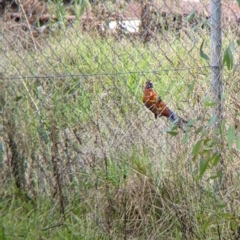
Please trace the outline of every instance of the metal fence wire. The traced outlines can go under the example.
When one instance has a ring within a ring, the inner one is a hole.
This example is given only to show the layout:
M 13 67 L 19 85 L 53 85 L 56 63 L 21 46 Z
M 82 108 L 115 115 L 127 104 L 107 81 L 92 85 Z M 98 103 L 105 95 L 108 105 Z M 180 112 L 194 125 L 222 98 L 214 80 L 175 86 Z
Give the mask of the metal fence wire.
M 239 175 L 239 167 L 235 164 L 239 158 L 238 143 L 240 121 L 239 117 L 240 107 L 238 99 L 240 90 L 239 71 L 239 18 L 240 10 L 237 2 L 223 1 L 221 20 L 218 27 L 222 35 L 222 52 L 223 64 L 220 71 L 223 80 L 222 107 L 222 128 L 234 131 L 236 138 L 230 145 L 223 139 L 220 144 L 212 140 L 214 120 L 213 109 L 217 104 L 212 101 L 211 76 L 211 21 L 210 2 L 194 0 L 164 1 L 151 0 L 129 1 L 74 0 L 58 1 L 24 0 L 13 1 L 1 0 L 0 5 L 0 40 L 1 141 L 1 187 L 8 186 L 12 181 L 32 199 L 39 195 L 56 197 L 60 196 L 60 208 L 64 213 L 64 206 L 78 194 L 78 186 L 83 183 L 84 176 L 100 166 L 110 168 L 113 163 L 129 166 L 136 170 L 136 162 L 147 156 L 151 158 L 152 166 L 160 177 L 163 170 L 174 175 L 190 176 L 190 172 L 198 174 L 199 162 L 213 145 L 217 145 L 224 160 L 224 170 L 227 176 Z M 165 117 L 155 120 L 154 116 L 142 103 L 143 86 L 148 79 L 152 81 L 155 89 L 167 105 L 177 114 L 191 122 L 185 133 L 178 129 Z M 195 151 L 197 142 L 201 142 L 204 149 Z M 92 181 L 84 184 L 96 183 L 98 176 L 92 175 Z M 209 184 L 209 174 L 204 181 Z

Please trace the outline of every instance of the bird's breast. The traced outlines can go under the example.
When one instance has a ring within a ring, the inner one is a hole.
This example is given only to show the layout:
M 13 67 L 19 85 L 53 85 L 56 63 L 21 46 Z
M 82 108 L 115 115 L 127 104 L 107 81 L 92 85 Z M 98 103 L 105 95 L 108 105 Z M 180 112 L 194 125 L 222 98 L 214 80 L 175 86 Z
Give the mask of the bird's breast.
M 153 103 L 155 104 L 157 99 L 157 95 L 153 90 L 149 89 L 150 90 L 145 90 L 143 96 L 143 102 L 146 103 L 152 104 Z

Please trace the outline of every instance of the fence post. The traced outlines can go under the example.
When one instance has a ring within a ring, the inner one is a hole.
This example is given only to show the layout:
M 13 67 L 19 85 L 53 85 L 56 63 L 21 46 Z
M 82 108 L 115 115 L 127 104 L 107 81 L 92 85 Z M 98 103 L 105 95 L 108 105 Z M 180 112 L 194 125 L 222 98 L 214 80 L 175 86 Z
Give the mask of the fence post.
M 215 104 L 213 110 L 213 116 L 216 116 L 216 120 L 215 127 L 221 130 L 222 112 L 222 94 L 223 90 L 222 73 L 222 50 L 221 17 L 222 12 L 221 9 L 221 0 L 211 0 L 211 88 L 212 100 Z M 219 181 L 215 181 L 215 190 L 219 190 L 223 178 L 221 173 Z M 222 172 L 223 163 L 221 158 L 220 164 L 216 170 Z M 221 144 L 221 134 L 217 133 L 216 137 Z M 219 150 L 216 147 L 215 151 L 220 154 Z

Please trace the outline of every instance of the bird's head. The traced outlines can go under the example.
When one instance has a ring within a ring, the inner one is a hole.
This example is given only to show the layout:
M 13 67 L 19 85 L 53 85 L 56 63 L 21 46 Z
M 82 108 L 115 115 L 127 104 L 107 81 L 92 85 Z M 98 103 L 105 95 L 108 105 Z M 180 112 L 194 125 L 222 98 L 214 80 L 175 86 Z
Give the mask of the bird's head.
M 147 80 L 145 84 L 145 89 L 149 89 L 153 88 L 153 82 L 152 84 L 151 80 Z

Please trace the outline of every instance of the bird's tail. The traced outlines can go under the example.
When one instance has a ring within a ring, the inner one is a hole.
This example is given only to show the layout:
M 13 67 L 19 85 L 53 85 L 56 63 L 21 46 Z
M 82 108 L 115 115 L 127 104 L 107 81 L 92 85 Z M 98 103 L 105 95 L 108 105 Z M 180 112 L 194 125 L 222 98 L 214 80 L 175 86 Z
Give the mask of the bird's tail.
M 170 109 L 170 113 L 169 120 L 175 124 L 181 129 L 185 132 L 186 130 L 186 125 L 187 121 L 180 117 L 172 111 Z

